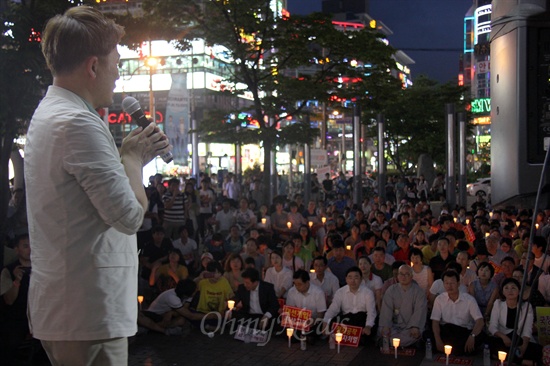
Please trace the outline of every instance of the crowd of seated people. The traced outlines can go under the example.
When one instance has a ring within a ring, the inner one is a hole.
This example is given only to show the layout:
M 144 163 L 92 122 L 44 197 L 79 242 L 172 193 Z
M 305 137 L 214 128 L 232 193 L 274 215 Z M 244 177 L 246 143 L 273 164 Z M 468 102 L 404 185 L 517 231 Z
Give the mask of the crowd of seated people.
M 323 339 L 331 329 L 330 324 L 342 317 L 363 328 L 362 342 L 377 342 L 384 336 L 398 335 L 410 346 L 417 346 L 430 337 L 436 349 L 443 352 L 442 344 L 452 344 L 457 354 L 478 352 L 483 343 L 489 344 L 493 354 L 510 343 L 512 314 L 521 314 L 527 323 L 519 331 L 519 359 L 540 363 L 541 351 L 535 342 L 537 334 L 533 330 L 535 307 L 550 304 L 550 276 L 545 255 L 550 234 L 550 209 L 537 213 L 538 226 L 530 238 L 532 212 L 512 210 L 492 210 L 478 201 L 470 211 L 462 207 L 451 209 L 445 206 L 435 216 L 426 200 L 383 202 L 375 195 L 355 204 L 344 191 L 324 194 L 325 200 L 302 202 L 302 197 L 277 197 L 274 202 L 258 204 L 243 197 L 239 200 L 222 195 L 225 189 L 215 192 L 216 185 L 204 184 L 199 192 L 189 183 L 182 192 L 177 181 L 172 178 L 168 194 L 156 186 L 149 196 L 159 214 L 153 217 L 149 235 L 140 234 L 140 295 L 145 297 L 139 319 L 139 326 L 170 335 L 181 333 L 186 324 L 208 323 L 214 313 L 227 314 L 227 299 L 236 301 L 232 317 L 255 317 L 265 325 L 277 320 L 284 304 L 308 308 L 318 316 L 319 336 Z M 0 290 L 5 302 L 13 301 L 10 294 L 20 272 L 13 266 L 10 279 L 3 271 Z M 167 207 L 171 217 L 180 219 L 180 225 L 162 222 Z M 322 294 L 324 302 L 306 300 L 309 293 L 317 297 Z M 200 208 L 194 218 L 191 212 L 196 199 Z M 524 304 L 519 312 L 515 307 L 519 298 Z M 173 212 L 180 205 L 181 215 Z M 526 251 L 531 241 L 532 252 Z

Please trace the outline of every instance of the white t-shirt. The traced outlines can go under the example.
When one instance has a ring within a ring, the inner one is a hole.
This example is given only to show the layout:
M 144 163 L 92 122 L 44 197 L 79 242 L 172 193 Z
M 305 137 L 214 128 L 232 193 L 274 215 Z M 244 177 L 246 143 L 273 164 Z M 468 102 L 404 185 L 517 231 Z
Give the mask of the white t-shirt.
M 170 289 L 161 293 L 151 304 L 147 310 L 148 311 L 161 315 L 173 310 L 181 308 L 183 304 L 182 300 L 177 296 L 174 289 Z

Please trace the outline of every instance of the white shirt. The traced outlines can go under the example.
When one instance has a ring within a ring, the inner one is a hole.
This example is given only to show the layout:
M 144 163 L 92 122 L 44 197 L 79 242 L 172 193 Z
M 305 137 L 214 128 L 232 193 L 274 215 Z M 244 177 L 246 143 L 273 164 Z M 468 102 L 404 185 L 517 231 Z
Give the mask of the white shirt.
M 346 285 L 338 290 L 335 294 L 332 302 L 329 308 L 325 314 L 324 321 L 328 323 L 331 319 L 340 313 L 346 314 L 350 313 L 354 314 L 360 312 L 367 312 L 367 317 L 365 326 L 374 327 L 376 316 L 376 309 L 375 298 L 373 292 L 365 286 L 360 286 L 356 292 L 354 293 L 350 291 L 349 285 Z
M 188 264 L 194 260 L 193 255 L 194 251 L 196 251 L 198 247 L 196 241 L 190 238 L 188 238 L 186 244 L 182 244 L 181 239 L 181 238 L 173 241 L 172 244 L 175 249 L 179 249 L 181 252 L 185 260 L 186 264 Z
M 372 277 L 373 278 L 369 280 L 368 278 L 363 278 L 361 285 L 361 286 L 365 286 L 374 292 L 376 290 L 382 289 L 383 285 L 383 281 L 380 277 L 376 275 L 371 273 Z
M 274 267 L 271 267 L 266 270 L 264 281 L 270 283 L 274 285 L 275 292 L 279 295 L 280 292 L 283 287 L 288 291 L 293 285 L 293 272 L 286 267 L 282 267 L 282 270 L 279 272 L 276 271 Z M 282 296 L 286 296 L 286 290 L 284 295 Z
M 216 217 L 215 218 L 218 223 L 218 230 L 221 231 L 225 231 L 229 232 L 230 228 L 235 222 L 235 215 L 234 211 L 230 210 L 229 209 L 226 213 L 224 210 L 221 210 L 216 213 Z
M 183 304 L 182 300 L 177 296 L 174 289 L 170 289 L 161 293 L 151 304 L 147 310 L 148 311 L 161 315 L 166 313 L 172 310 L 182 308 Z
M 250 305 L 249 303 L 250 309 L 249 309 L 250 314 L 263 314 L 263 312 L 260 305 L 259 298 L 259 282 L 255 289 L 250 291 Z
M 311 278 L 310 282 L 315 285 L 321 288 L 324 292 L 327 299 L 332 299 L 332 298 L 336 292 L 340 287 L 338 278 L 331 272 L 325 269 L 323 281 L 321 281 L 317 278 L 317 274 L 315 273 L 310 274 L 310 278 Z
M 28 131 L 25 152 L 25 174 L 31 254 L 33 270 L 30 284 L 28 305 L 31 332 L 37 339 L 54 341 L 93 340 L 132 336 L 136 333 L 138 260 L 135 234 L 141 225 L 145 213 L 131 189 L 114 140 L 107 126 L 96 113 L 91 111 L 85 102 L 77 95 L 62 88 L 51 86 L 35 112 Z
M 300 308 L 310 310 L 312 311 L 312 318 L 316 318 L 318 313 L 325 312 L 327 308 L 326 305 L 325 294 L 321 288 L 311 283 L 310 281 L 309 289 L 304 293 L 299 292 L 294 286 L 288 292 L 286 301 L 286 305 Z
M 483 318 L 480 310 L 474 297 L 466 293 L 459 293 L 459 297 L 456 301 L 452 301 L 449 297 L 447 292 L 444 292 L 435 299 L 431 317 L 432 320 L 440 321 L 441 325 L 448 323 L 460 326 L 472 330 L 477 320 Z

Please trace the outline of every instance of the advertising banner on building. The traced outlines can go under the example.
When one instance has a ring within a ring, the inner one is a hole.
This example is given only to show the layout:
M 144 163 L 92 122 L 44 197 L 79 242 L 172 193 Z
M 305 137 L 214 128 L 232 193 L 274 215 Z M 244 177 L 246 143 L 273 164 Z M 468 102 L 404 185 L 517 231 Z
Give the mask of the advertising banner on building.
M 187 73 L 181 74 L 171 74 L 172 80 L 171 88 L 168 94 L 166 113 L 165 132 L 173 148 L 174 163 L 187 166 L 189 157 L 188 146 L 189 142 L 190 116 L 189 90 L 187 88 Z

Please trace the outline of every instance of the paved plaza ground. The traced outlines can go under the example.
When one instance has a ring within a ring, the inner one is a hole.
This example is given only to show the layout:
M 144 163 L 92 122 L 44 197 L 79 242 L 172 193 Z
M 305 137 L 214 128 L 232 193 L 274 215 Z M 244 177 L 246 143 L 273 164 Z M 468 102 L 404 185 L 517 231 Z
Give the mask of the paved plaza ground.
M 339 354 L 334 350 L 330 349 L 326 341 L 318 341 L 313 345 L 307 345 L 307 350 L 301 352 L 299 343 L 292 343 L 291 348 L 288 347 L 288 339 L 281 336 L 272 337 L 268 344 L 262 347 L 252 343 L 247 344 L 234 338 L 228 334 L 217 334 L 210 338 L 196 329 L 191 329 L 188 334 L 180 336 L 166 336 L 162 334 L 151 332 L 145 335 L 140 335 L 130 339 L 129 360 L 129 366 L 136 366 L 140 365 L 153 366 L 206 365 L 211 366 L 220 365 L 259 365 L 263 366 L 278 365 L 333 365 L 337 366 L 352 365 L 385 366 L 410 366 L 417 365 L 428 366 L 445 365 L 444 360 L 436 361 L 440 354 L 434 354 L 434 360 L 430 361 L 424 359 L 425 350 L 414 350 L 415 354 L 411 356 L 399 355 L 397 359 L 393 355 L 384 355 L 372 344 L 359 348 L 342 347 Z M 470 361 L 472 366 L 483 366 L 481 355 L 475 357 L 463 358 L 462 361 Z

